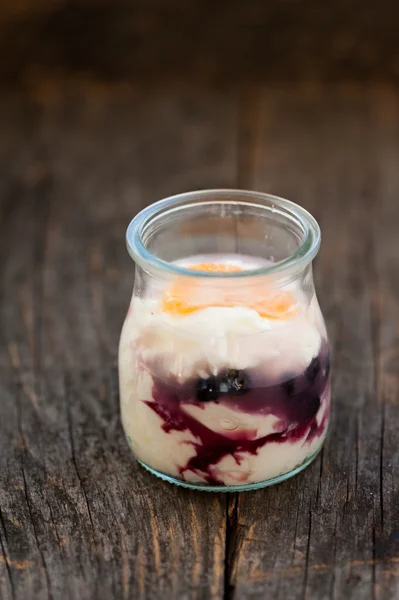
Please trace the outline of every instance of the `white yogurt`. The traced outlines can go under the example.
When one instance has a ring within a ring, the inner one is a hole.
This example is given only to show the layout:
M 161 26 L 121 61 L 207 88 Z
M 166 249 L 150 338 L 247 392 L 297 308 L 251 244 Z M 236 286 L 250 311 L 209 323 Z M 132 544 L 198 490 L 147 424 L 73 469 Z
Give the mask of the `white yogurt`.
M 298 290 L 298 300 L 301 310 L 297 316 L 284 321 L 264 319 L 254 310 L 245 306 L 223 307 L 208 307 L 182 316 L 162 312 L 160 294 L 151 289 L 145 298 L 134 297 L 122 331 L 119 350 L 120 395 L 123 426 L 137 457 L 152 468 L 166 474 L 193 482 L 206 482 L 206 475 L 199 472 L 182 471 L 196 451 L 195 446 L 201 443 L 189 430 L 165 432 L 162 427 L 164 421 L 145 402 L 152 402 L 153 374 L 160 378 L 172 378 L 181 383 L 193 377 L 206 377 L 227 368 L 242 369 L 261 369 L 276 378 L 287 372 L 297 374 L 304 371 L 311 361 L 319 352 L 322 340 L 327 335 L 316 297 L 308 304 Z M 225 485 L 249 484 L 269 479 L 290 471 L 314 454 L 323 442 L 324 434 L 307 443 L 305 431 L 303 439 L 287 443 L 267 443 L 255 454 L 241 453 L 239 457 L 225 456 L 211 468 L 215 478 Z M 211 430 L 233 440 L 243 434 L 248 439 L 257 439 L 279 431 L 278 419 L 272 415 L 246 414 L 212 402 L 201 408 L 190 402 L 182 406 L 182 410 Z M 258 267 L 266 262 L 228 254 L 222 262 L 249 269 Z M 327 389 L 317 416 L 318 424 L 329 406 L 329 391 Z M 209 257 L 197 257 L 180 261 L 181 267 L 201 262 L 212 262 Z

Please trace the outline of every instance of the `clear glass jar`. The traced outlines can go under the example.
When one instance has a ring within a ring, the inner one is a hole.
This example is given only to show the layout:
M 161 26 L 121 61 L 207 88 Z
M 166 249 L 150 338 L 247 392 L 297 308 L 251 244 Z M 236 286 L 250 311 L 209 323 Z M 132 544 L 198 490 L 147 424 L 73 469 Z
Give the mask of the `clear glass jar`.
M 122 422 L 129 443 L 138 461 L 154 474 L 168 481 L 188 487 L 213 491 L 247 490 L 277 483 L 301 471 L 315 458 L 323 443 L 328 427 L 330 404 L 330 350 L 325 326 L 314 289 L 311 263 L 320 246 L 320 229 L 314 218 L 302 208 L 289 201 L 261 193 L 233 190 L 207 190 L 178 195 L 151 205 L 134 218 L 127 229 L 127 247 L 136 264 L 133 295 L 120 340 L 119 357 L 120 390 Z

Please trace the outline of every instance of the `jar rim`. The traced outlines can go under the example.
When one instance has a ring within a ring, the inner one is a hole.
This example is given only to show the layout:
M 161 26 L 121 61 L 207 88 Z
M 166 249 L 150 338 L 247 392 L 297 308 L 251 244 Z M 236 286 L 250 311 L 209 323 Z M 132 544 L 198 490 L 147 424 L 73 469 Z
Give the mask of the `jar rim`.
M 129 223 L 126 233 L 126 243 L 129 254 L 137 264 L 146 270 L 155 270 L 179 276 L 212 279 L 236 279 L 263 275 L 285 273 L 291 270 L 302 270 L 314 259 L 320 247 L 321 237 L 320 227 L 313 215 L 299 205 L 287 199 L 266 193 L 248 190 L 222 188 L 220 189 L 208 189 L 186 192 L 167 197 L 151 204 L 139 212 Z M 232 204 L 254 206 L 267 209 L 273 213 L 288 216 L 302 227 L 304 234 L 304 238 L 300 246 L 291 254 L 282 260 L 272 264 L 249 270 L 229 272 L 208 272 L 196 271 L 164 260 L 156 256 L 147 249 L 143 240 L 143 235 L 147 227 L 155 217 L 171 213 L 189 206 L 201 206 L 211 204 Z

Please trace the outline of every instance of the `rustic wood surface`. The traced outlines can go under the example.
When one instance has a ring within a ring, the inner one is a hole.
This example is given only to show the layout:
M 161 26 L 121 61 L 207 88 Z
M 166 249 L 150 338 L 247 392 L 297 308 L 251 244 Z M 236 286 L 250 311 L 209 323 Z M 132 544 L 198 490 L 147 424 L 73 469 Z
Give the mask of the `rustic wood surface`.
M 399 94 L 388 87 L 334 86 L 255 87 L 242 92 L 189 89 L 141 89 L 126 86 L 80 85 L 61 82 L 33 87 L 29 92 L 3 91 L 0 95 L 0 254 L 1 276 L 0 561 L 0 596 L 2 600 L 170 599 L 393 600 L 399 597 L 399 384 L 398 365 L 399 307 Z M 323 248 L 316 262 L 316 282 L 334 347 L 333 422 L 323 453 L 302 475 L 273 488 L 239 494 L 208 494 L 184 490 L 159 481 L 136 465 L 124 440 L 119 420 L 116 359 L 118 337 L 132 288 L 133 268 L 124 246 L 124 231 L 129 220 L 142 206 L 171 192 L 218 186 L 255 188 L 289 197 L 313 211 L 323 230 Z

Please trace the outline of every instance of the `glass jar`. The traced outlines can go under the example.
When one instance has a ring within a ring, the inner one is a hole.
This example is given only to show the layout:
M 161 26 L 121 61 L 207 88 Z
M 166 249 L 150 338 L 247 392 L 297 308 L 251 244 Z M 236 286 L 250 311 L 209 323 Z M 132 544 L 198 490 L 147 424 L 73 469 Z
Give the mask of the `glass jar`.
M 165 480 L 188 487 L 212 491 L 247 490 L 277 483 L 301 471 L 316 457 L 326 436 L 330 407 L 330 350 L 325 326 L 314 289 L 311 263 L 320 246 L 320 229 L 314 218 L 305 210 L 292 202 L 266 194 L 236 190 L 207 190 L 174 196 L 151 205 L 133 219 L 127 230 L 127 247 L 136 265 L 133 295 L 121 336 L 119 352 L 120 395 L 122 423 L 129 443 L 138 461 L 151 472 Z

